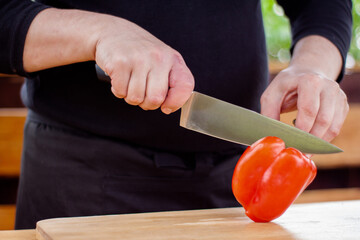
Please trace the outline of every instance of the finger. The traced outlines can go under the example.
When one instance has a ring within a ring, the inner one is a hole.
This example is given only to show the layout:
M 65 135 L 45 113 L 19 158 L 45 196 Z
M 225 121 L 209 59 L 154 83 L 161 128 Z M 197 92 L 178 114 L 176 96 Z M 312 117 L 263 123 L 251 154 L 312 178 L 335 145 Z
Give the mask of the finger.
M 294 99 L 296 103 L 296 96 L 297 82 L 293 75 L 288 73 L 290 72 L 286 70 L 281 71 L 269 85 L 265 91 L 262 95 L 260 100 L 261 102 L 261 114 L 262 114 L 271 118 L 279 120 L 280 119 L 280 115 L 282 111 L 288 111 L 294 107 L 289 105 L 294 105 Z
M 145 94 L 147 77 L 149 69 L 147 67 L 140 65 L 136 65 L 133 70 L 131 74 L 130 80 L 128 85 L 127 94 L 125 98 L 125 100 L 128 104 L 133 105 L 139 105 L 143 102 L 145 98 Z
M 283 113 L 291 112 L 297 110 L 297 100 L 298 96 L 296 91 L 292 92 L 291 92 L 286 95 L 282 103 L 281 110 L 280 109 L 280 114 Z
M 309 132 L 312 128 L 314 124 L 320 105 L 320 91 L 321 85 L 319 80 L 314 77 L 310 77 L 310 79 L 300 79 L 298 89 L 298 99 L 297 103 L 298 113 L 296 119 L 296 127 L 304 131 Z
M 144 109 L 147 110 L 154 110 L 160 107 L 161 105 L 165 100 L 167 94 L 168 86 L 168 82 L 169 72 L 170 67 L 163 67 L 158 67 L 156 68 L 151 70 L 148 75 L 144 101 L 139 106 Z
M 337 105 L 336 102 L 337 98 L 334 96 L 337 96 L 337 90 L 331 91 L 328 86 L 325 90 L 321 92 L 320 99 L 320 107 L 313 125 L 310 131 L 310 133 L 318 137 L 323 138 L 325 134 L 328 130 L 335 116 L 335 109 Z
M 279 120 L 280 119 L 280 115 L 281 107 L 284 96 L 284 94 L 279 86 L 269 85 L 269 86 L 263 94 L 260 101 L 261 103 L 261 114 L 262 114 L 268 117 Z
M 168 76 L 169 82 L 169 89 L 166 98 L 164 102 L 161 106 L 161 110 L 166 114 L 169 114 L 177 110 L 182 106 L 183 106 L 190 96 L 194 88 L 194 78 L 181 56 L 177 56 Z
M 341 89 L 341 93 L 338 98 L 336 102 L 337 107 L 335 111 L 334 118 L 330 126 L 326 132 L 323 137 L 323 139 L 329 142 L 331 141 L 339 134 L 347 115 L 349 111 L 349 106 L 347 101 L 346 96 Z
M 289 105 L 294 105 L 294 99 L 296 103 L 296 95 L 297 81 L 295 81 L 294 76 L 290 75 L 285 71 L 284 72 L 279 73 L 276 77 L 270 84 L 262 95 L 260 100 L 261 102 L 261 114 L 262 114 L 271 118 L 279 120 L 280 119 L 280 115 L 282 111 L 289 111 L 290 108 L 294 107 Z
M 114 95 L 119 98 L 125 98 L 127 95 L 127 91 L 130 78 L 131 74 L 131 68 L 128 66 L 119 64 L 115 69 L 115 70 L 111 72 L 109 76 L 111 79 L 111 90 Z

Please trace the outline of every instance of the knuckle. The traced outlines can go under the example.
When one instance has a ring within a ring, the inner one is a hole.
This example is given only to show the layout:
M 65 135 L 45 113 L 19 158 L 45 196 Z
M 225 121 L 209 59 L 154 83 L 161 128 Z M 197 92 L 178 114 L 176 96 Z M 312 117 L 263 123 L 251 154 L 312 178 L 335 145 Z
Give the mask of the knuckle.
M 113 79 L 116 74 L 116 68 L 113 62 L 110 62 L 106 63 L 102 69 L 106 74 L 107 75 L 112 79 Z
M 125 90 L 124 92 L 123 90 L 112 87 L 111 90 L 115 97 L 116 96 L 118 98 L 125 98 L 126 96 Z
M 164 101 L 165 97 L 161 94 L 159 95 L 152 95 L 148 97 L 147 101 L 150 106 L 150 108 L 158 108 Z
M 145 59 L 141 56 L 139 56 L 137 57 L 132 60 L 133 65 L 138 67 L 142 67 L 146 65 L 145 63 Z
M 110 64 L 109 65 L 108 63 L 104 65 L 103 70 L 107 75 L 111 76 L 114 70 L 114 69 L 111 64 L 111 67 Z
M 143 97 L 136 95 L 129 95 L 131 96 L 127 96 L 125 99 L 125 101 L 129 104 L 134 105 L 138 105 L 142 103 L 143 101 Z
M 341 89 L 339 85 L 336 81 L 330 80 L 329 79 L 330 83 L 330 87 L 337 91 L 338 92 L 342 91 L 341 90 Z
M 130 64 L 127 58 L 121 57 L 116 57 L 116 59 L 114 59 L 110 62 L 105 65 L 103 70 L 104 70 L 106 74 L 112 78 L 116 78 L 122 75 L 121 73 L 130 71 Z
M 328 130 L 328 134 L 333 138 L 334 138 L 339 135 L 340 131 L 340 127 L 334 126 L 336 127 L 330 127 Z
M 334 96 L 338 96 L 343 97 L 342 91 L 338 83 L 334 81 L 330 80 L 328 81 L 331 83 L 327 85 L 327 89 L 325 89 L 334 95 Z
M 160 63 L 164 62 L 166 58 L 166 54 L 163 50 L 159 49 L 152 49 L 149 54 L 152 61 L 154 61 L 158 63 Z
M 330 125 L 331 121 L 330 120 L 330 116 L 329 116 L 326 114 L 320 114 L 319 116 L 318 114 L 317 120 L 317 124 L 321 126 L 321 127 L 325 127 Z
M 193 90 L 195 86 L 195 84 L 193 76 L 192 75 L 189 77 L 184 78 L 183 85 L 184 88 L 186 89 Z
M 321 84 L 322 86 L 323 78 L 317 74 L 313 73 L 315 74 L 307 74 L 302 76 L 301 79 L 301 80 L 304 84 L 308 84 L 314 87 L 320 87 Z
M 309 82 L 315 83 L 319 82 L 319 77 L 317 75 L 313 74 L 305 74 L 307 75 L 303 75 L 303 80 Z
M 309 104 L 305 105 L 303 105 L 299 107 L 299 111 L 303 112 L 306 116 L 308 116 L 312 117 L 316 116 L 316 111 L 315 107 Z
M 172 75 L 170 77 L 169 82 L 171 87 L 181 88 L 182 90 L 187 91 L 191 91 L 194 89 L 195 85 L 195 81 L 193 76 L 190 71 L 186 71 L 176 76 Z
M 184 60 L 182 56 L 178 51 L 174 50 L 173 49 L 172 54 L 173 60 L 174 58 L 177 62 L 182 64 L 183 62 L 184 64 Z
M 114 66 L 119 67 L 124 67 L 130 64 L 128 63 L 130 62 L 128 57 L 122 56 L 116 56 L 115 58 L 114 56 L 113 63 L 113 69 L 114 67 Z

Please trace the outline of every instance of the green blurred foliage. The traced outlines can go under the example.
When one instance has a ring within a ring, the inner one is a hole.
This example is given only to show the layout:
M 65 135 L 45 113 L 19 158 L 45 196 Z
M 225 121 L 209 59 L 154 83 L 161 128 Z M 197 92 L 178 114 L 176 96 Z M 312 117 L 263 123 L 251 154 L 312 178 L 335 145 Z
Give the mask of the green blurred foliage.
M 349 53 L 350 53 L 355 60 L 359 62 L 360 60 L 360 0 L 353 0 L 353 9 L 352 13 L 353 17 L 353 35 Z
M 267 42 L 267 46 L 270 60 L 276 60 L 282 62 L 287 62 L 290 58 L 289 49 L 291 45 L 291 36 L 289 22 L 287 18 L 284 14 L 283 9 L 277 4 L 275 0 L 261 0 L 263 13 L 265 30 Z M 353 35 L 351 44 L 348 56 L 348 60 L 360 62 L 360 0 L 353 0 Z

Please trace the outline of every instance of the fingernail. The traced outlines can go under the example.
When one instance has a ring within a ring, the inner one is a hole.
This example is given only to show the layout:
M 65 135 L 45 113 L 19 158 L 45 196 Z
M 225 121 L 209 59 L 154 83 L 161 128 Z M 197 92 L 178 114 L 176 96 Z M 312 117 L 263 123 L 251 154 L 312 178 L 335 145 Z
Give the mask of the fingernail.
M 165 108 L 161 110 L 164 112 L 162 113 L 169 114 L 173 111 L 169 108 Z

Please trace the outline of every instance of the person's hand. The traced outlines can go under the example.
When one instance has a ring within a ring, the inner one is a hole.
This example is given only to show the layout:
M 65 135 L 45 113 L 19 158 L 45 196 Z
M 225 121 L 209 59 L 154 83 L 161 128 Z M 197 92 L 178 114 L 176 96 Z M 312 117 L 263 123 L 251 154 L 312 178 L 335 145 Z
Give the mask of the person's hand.
M 320 74 L 306 70 L 289 67 L 278 74 L 270 84 L 261 97 L 261 113 L 266 116 L 279 120 L 281 113 L 292 111 L 297 109 L 298 111 L 296 118 L 296 127 L 328 141 L 330 141 L 338 135 L 349 110 L 349 107 L 346 96 L 339 86 L 338 83 L 325 77 Z
M 143 110 L 153 110 L 160 107 L 163 112 L 167 114 L 175 111 L 181 107 L 190 96 L 194 88 L 194 79 L 184 60 L 180 54 L 176 51 L 140 27 L 130 22 L 120 18 L 108 17 L 108 22 L 105 27 L 99 33 L 95 53 L 95 59 L 97 63 L 110 77 L 112 86 L 111 89 L 114 95 L 119 98 L 123 98 L 128 104 L 140 106 Z
M 25 72 L 34 72 L 54 67 L 75 63 L 95 60 L 99 66 L 112 78 L 112 91 L 118 98 L 124 98 L 127 103 L 137 105 L 146 110 L 151 110 L 159 108 L 166 114 L 173 112 L 180 108 L 190 96 L 194 87 L 194 79 L 183 58 L 179 53 L 137 25 L 121 18 L 105 14 L 73 9 L 63 9 L 49 8 L 39 13 L 32 22 L 26 37 L 23 61 Z

